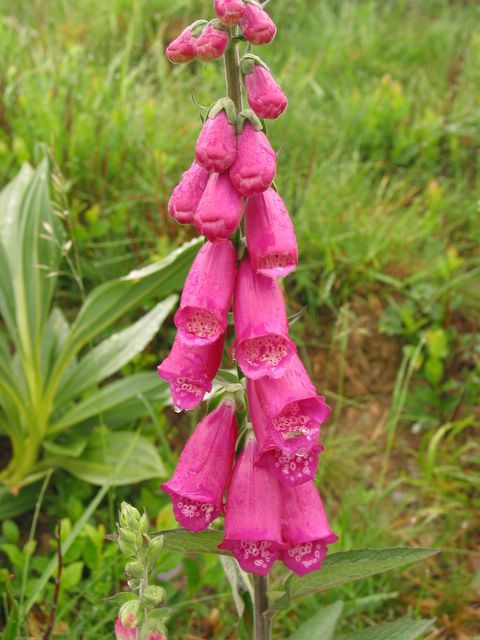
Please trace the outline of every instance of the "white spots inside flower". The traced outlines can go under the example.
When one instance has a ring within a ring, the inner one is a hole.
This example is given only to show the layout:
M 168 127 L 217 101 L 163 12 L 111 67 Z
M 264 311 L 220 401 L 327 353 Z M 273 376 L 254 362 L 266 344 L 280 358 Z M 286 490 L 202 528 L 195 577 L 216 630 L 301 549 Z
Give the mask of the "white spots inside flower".
M 213 520 L 214 506 L 212 503 L 206 503 L 189 499 L 183 497 L 179 497 L 174 501 L 174 505 L 179 516 L 182 516 L 187 519 L 199 519 L 204 521 L 206 526 Z
M 269 335 L 248 339 L 242 341 L 242 350 L 245 358 L 250 365 L 255 366 L 267 365 L 271 367 L 277 367 L 284 359 L 288 353 L 288 341 L 282 335 L 270 334 Z
M 178 395 L 184 393 L 193 395 L 198 397 L 203 395 L 206 392 L 202 388 L 198 386 L 190 379 L 186 377 L 177 377 L 175 381 L 175 391 Z
M 252 563 L 256 567 L 264 569 L 268 568 L 272 562 L 273 558 L 272 552 L 270 551 L 271 543 L 270 541 L 253 541 L 248 540 L 240 542 L 240 552 L 245 562 Z
M 260 270 L 267 270 L 282 269 L 290 266 L 294 263 L 294 259 L 290 253 L 272 253 L 268 255 L 258 257 L 257 262 L 257 268 Z
M 221 326 L 216 317 L 214 312 L 207 309 L 195 308 L 191 308 L 186 311 L 184 327 L 188 333 L 199 338 L 209 339 L 213 339 L 221 333 Z
M 292 402 L 285 407 L 273 420 L 274 427 L 280 434 L 284 440 L 293 439 L 299 437 L 303 437 L 310 441 L 318 436 L 318 426 L 311 420 L 309 416 L 301 413 L 299 402 Z
M 286 454 L 279 450 L 275 450 L 273 453 L 275 469 L 282 479 L 289 484 L 294 484 L 301 480 L 309 479 L 314 476 L 315 462 L 315 457 L 311 452 L 305 456 L 298 453 L 290 454 Z
M 302 544 L 293 545 L 288 548 L 288 555 L 291 560 L 299 564 L 306 569 L 308 569 L 316 565 L 320 565 L 325 554 L 325 546 L 320 542 L 307 542 Z

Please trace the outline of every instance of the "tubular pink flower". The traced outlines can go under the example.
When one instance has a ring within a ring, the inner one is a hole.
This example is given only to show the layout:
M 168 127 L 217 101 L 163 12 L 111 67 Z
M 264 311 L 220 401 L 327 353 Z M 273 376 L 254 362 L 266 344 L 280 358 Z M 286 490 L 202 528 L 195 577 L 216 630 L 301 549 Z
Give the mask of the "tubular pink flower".
M 245 3 L 241 0 L 214 0 L 214 5 L 216 13 L 221 22 L 229 26 L 234 25 L 238 23 L 245 10 Z
M 329 417 L 330 409 L 325 403 L 323 397 L 318 396 L 299 357 L 295 354 L 291 359 L 283 376 L 277 379 L 265 377 L 253 381 L 252 384 L 259 401 L 267 417 L 268 422 L 267 429 L 272 441 L 285 453 L 296 453 L 303 455 L 312 449 L 316 442 L 320 433 L 320 425 Z
M 171 216 L 181 224 L 192 224 L 194 221 L 194 214 L 205 189 L 210 176 L 209 172 L 194 161 L 188 170 L 184 172 L 180 181 L 174 189 L 170 198 L 168 205 L 168 210 Z
M 296 351 L 295 343 L 288 336 L 288 323 L 284 299 L 277 281 L 254 272 L 247 255 L 241 263 L 236 279 L 234 293 L 234 319 L 236 339 L 231 348 L 242 370 L 247 377 L 255 379 L 265 376 L 279 377 L 283 375 Z
M 230 240 L 216 243 L 206 242 L 197 255 L 192 265 L 184 286 L 179 309 L 176 313 L 174 319 L 180 335 L 184 341 L 192 344 L 201 345 L 213 342 L 226 331 L 227 321 L 227 316 L 231 301 L 235 277 L 236 265 L 236 252 Z
M 247 390 L 249 411 L 257 441 L 257 455 L 256 464 L 263 467 L 279 479 L 281 483 L 290 486 L 296 486 L 312 480 L 315 476 L 318 467 L 319 455 L 323 449 L 322 445 L 315 443 L 309 451 L 298 453 L 290 453 L 282 451 L 276 444 L 268 427 L 268 419 L 258 399 L 253 382 L 247 378 Z
M 276 32 L 276 27 L 273 21 L 270 17 L 267 12 L 257 5 L 251 3 L 247 3 L 243 14 L 239 23 L 244 36 L 250 43 L 257 45 L 267 44 L 271 42 L 275 36 Z
M 114 626 L 116 640 L 127 640 L 136 639 L 138 635 L 138 628 L 130 628 L 123 625 L 118 617 L 115 622 L 115 628 Z
M 234 188 L 227 173 L 220 174 L 214 173 L 210 177 L 202 197 L 196 210 L 194 219 L 198 230 L 210 240 L 215 241 L 227 239 L 237 228 L 240 223 L 243 211 L 243 199 Z
M 194 532 L 204 529 L 223 512 L 223 498 L 233 465 L 235 452 L 235 443 L 237 436 L 237 427 L 234 402 L 227 399 L 201 421 L 184 447 L 172 478 L 161 486 L 165 492 L 171 495 L 175 517 L 179 524 Z
M 225 538 L 218 548 L 230 550 L 244 570 L 261 575 L 266 575 L 277 558 L 283 546 L 281 536 L 281 507 L 279 486 L 275 478 L 264 469 L 254 465 L 256 454 L 256 442 L 250 438 L 238 459 L 234 469 L 227 496 L 225 522 Z
M 258 117 L 266 119 L 276 119 L 284 112 L 287 106 L 287 99 L 279 84 L 275 80 L 268 69 L 260 64 L 254 64 L 252 72 L 244 75 L 244 80 L 247 91 L 248 103 Z
M 221 29 L 215 28 L 212 24 L 208 24 L 198 38 L 196 52 L 197 57 L 204 61 L 210 61 L 221 57 L 224 53 L 229 43 L 229 37 L 228 32 Z
M 169 60 L 174 63 L 185 63 L 190 61 L 196 57 L 197 53 L 197 43 L 198 39 L 194 36 L 192 29 L 192 25 L 191 25 L 185 29 L 170 43 L 166 49 L 166 55 Z
M 177 333 L 170 353 L 157 368 L 159 376 L 169 383 L 174 405 L 180 409 L 191 409 L 198 405 L 203 399 L 205 394 L 212 390 L 212 381 L 218 370 L 222 358 L 225 335 L 220 336 L 215 342 L 202 346 L 186 344 Z
M 237 137 L 237 154 L 236 159 L 230 170 L 230 178 L 236 190 L 243 196 L 251 196 L 264 191 L 270 187 L 275 176 L 276 168 L 276 155 L 263 131 L 255 129 L 250 122 L 245 122 L 243 129 Z
M 269 277 L 277 277 L 286 276 L 294 270 L 298 263 L 298 251 L 294 228 L 282 198 L 271 188 L 260 194 L 254 196 L 248 200 L 245 214 L 246 228 L 246 239 L 252 267 L 256 272 Z
M 331 531 L 321 498 L 313 482 L 309 482 L 295 487 L 282 487 L 281 491 L 283 508 L 282 537 L 288 547 L 281 552 L 281 558 L 285 565 L 300 576 L 304 575 L 320 568 L 327 553 L 327 545 L 337 541 L 338 537 Z
M 227 170 L 232 165 L 235 160 L 236 154 L 236 139 L 235 126 L 229 122 L 226 112 L 222 109 L 213 117 L 209 117 L 206 119 L 197 141 L 196 146 L 196 159 L 199 164 L 210 172 L 221 173 Z

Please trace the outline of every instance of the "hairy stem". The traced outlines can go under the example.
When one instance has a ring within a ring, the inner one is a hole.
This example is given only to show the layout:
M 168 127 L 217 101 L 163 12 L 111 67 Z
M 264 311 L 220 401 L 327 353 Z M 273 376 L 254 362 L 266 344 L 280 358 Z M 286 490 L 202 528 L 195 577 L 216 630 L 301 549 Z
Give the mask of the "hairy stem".
M 239 113 L 242 109 L 242 90 L 239 53 L 237 45 L 232 40 L 224 54 L 225 73 L 228 97 L 234 102 L 236 108 Z
M 261 576 L 253 575 L 254 599 L 254 640 L 271 640 L 270 619 L 264 615 L 267 611 L 269 607 L 267 592 L 268 590 L 268 578 Z

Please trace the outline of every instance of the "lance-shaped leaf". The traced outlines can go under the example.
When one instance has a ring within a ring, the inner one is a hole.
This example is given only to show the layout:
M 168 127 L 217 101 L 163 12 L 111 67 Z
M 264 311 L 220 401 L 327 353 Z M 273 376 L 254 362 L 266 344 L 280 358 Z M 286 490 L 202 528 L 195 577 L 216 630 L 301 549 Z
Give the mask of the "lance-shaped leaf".
M 415 640 L 419 637 L 432 626 L 434 620 L 418 620 L 402 619 L 392 623 L 387 623 L 369 627 L 361 631 L 341 636 L 338 640 Z
M 333 604 L 322 608 L 313 616 L 300 626 L 296 632 L 287 639 L 289 640 L 332 640 L 334 636 L 336 626 L 343 609 L 343 601 L 338 601 Z
M 177 529 L 155 532 L 165 536 L 165 548 L 170 551 L 193 553 L 211 553 L 221 555 L 232 555 L 228 552 L 218 549 L 218 546 L 223 539 L 224 535 L 222 531 L 210 530 L 204 531 L 197 533 L 192 533 L 184 529 L 181 528 Z

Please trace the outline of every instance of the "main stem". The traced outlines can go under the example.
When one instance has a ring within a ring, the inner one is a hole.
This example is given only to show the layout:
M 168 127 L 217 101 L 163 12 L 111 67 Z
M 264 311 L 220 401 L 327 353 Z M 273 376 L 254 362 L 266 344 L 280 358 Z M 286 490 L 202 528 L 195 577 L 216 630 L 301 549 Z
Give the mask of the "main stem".
M 269 608 L 268 597 L 268 581 L 266 577 L 260 576 L 253 574 L 254 603 L 254 635 L 253 640 L 271 640 L 270 618 L 264 615 Z M 242 91 L 240 61 L 238 46 L 231 41 L 224 55 L 225 73 L 228 97 L 233 101 L 238 112 L 242 111 Z M 230 32 L 231 39 L 234 34 L 232 29 Z

